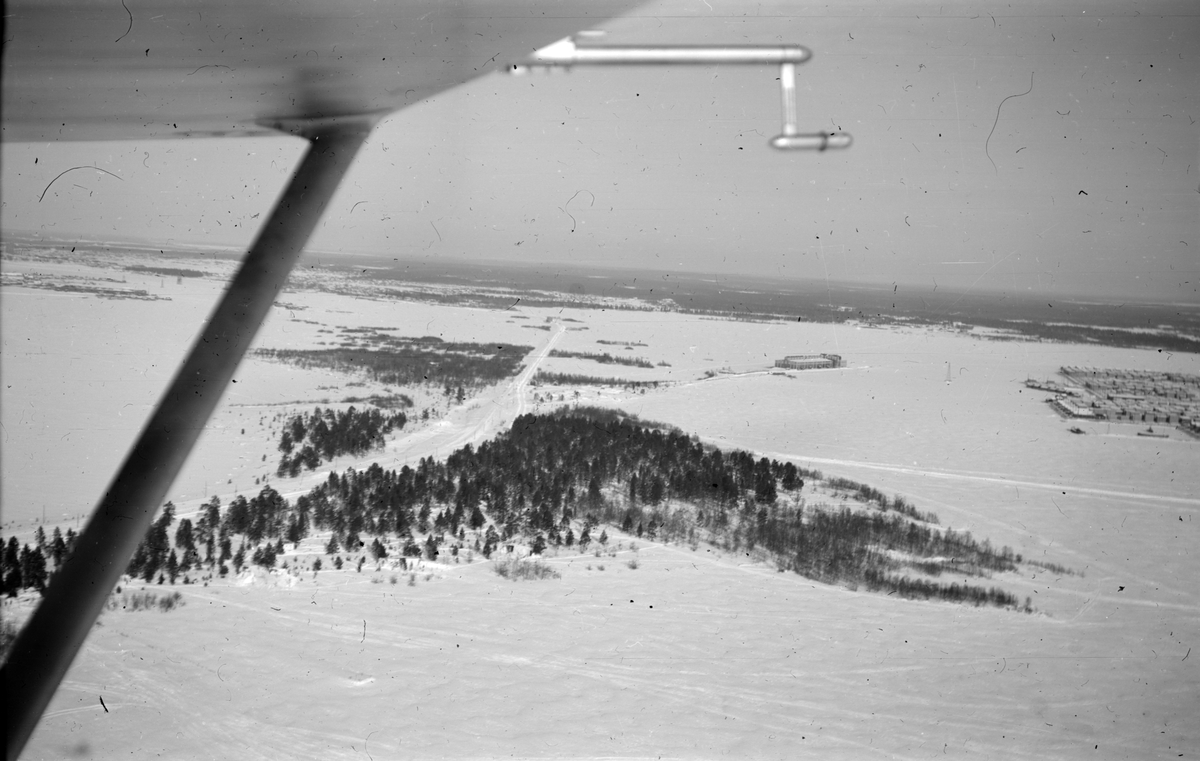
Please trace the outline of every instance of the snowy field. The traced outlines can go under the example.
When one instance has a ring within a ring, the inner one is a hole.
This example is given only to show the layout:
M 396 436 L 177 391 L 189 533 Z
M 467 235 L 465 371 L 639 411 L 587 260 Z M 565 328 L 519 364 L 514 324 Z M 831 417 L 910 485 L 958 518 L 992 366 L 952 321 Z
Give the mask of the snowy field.
M 306 349 L 334 339 L 321 328 L 388 326 L 398 334 L 627 355 L 669 364 L 652 370 L 553 357 L 542 361 L 543 370 L 670 382 L 646 393 L 580 387 L 580 400 L 611 405 L 675 426 L 725 448 L 743 448 L 868 483 L 938 513 L 943 523 L 1083 575 L 998 575 L 993 582 L 1034 603 L 1036 615 L 891 598 L 826 586 L 709 550 L 640 543 L 635 570 L 628 547 L 617 557 L 558 557 L 559 580 L 510 583 L 483 563 L 447 564 L 393 586 L 387 573 L 324 570 L 295 579 L 180 587 L 187 605 L 170 613 L 105 612 L 31 742 L 26 757 L 227 758 L 651 758 L 1187 758 L 1200 749 L 1200 672 L 1189 652 L 1200 640 L 1199 441 L 1136 437 L 1136 427 L 1085 423 L 1079 436 L 1022 382 L 1074 365 L 1200 373 L 1200 357 L 1106 347 L 991 340 L 938 330 L 725 321 L 650 312 L 546 309 L 481 310 L 372 300 L 307 291 L 283 296 L 257 346 Z M 3 518 L 5 534 L 27 535 L 44 510 L 49 523 L 90 510 L 218 293 L 219 282 L 128 275 L 171 301 L 115 300 L 5 286 L 3 301 Z M 247 361 L 171 495 L 183 508 L 214 494 L 257 493 L 253 480 L 275 472 L 276 416 L 386 389 L 348 385 L 349 377 Z M 493 431 L 514 411 L 547 407 L 547 392 L 573 403 L 574 390 L 506 386 L 410 430 L 376 458 L 386 466 Z M 812 352 L 841 353 L 847 368 L 781 373 L 770 366 L 783 355 Z M 270 480 L 284 494 L 307 489 L 320 475 Z M 401 389 L 426 405 L 438 399 Z
M 1195 751 L 1196 670 L 1180 660 L 1195 632 L 1195 611 L 1111 605 L 1065 618 L 892 599 L 842 590 L 682 548 L 641 546 L 636 571 L 626 564 L 632 553 L 554 561 L 564 575 L 557 581 L 511 582 L 494 575 L 484 563 L 449 567 L 431 581 L 369 584 L 370 571 L 311 574 L 294 586 L 183 588 L 188 605 L 172 613 L 106 613 L 33 738 L 28 758 L 96 757 L 279 758 L 871 758 L 1161 758 Z

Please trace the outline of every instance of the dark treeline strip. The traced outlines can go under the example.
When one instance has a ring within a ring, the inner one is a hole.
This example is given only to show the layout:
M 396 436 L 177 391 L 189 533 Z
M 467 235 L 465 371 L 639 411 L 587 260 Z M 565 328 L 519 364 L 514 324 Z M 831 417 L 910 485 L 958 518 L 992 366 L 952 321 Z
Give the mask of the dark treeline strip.
M 297 476 L 302 468 L 313 470 L 323 462 L 343 454 L 360 455 L 383 447 L 386 434 L 404 427 L 408 419 L 402 412 L 386 415 L 377 409 L 358 410 L 352 406 L 340 412 L 316 407 L 311 414 L 296 415 L 285 425 L 278 447 L 283 454 L 277 469 L 278 476 Z
M 438 355 L 462 355 L 466 358 L 485 359 L 500 357 L 518 362 L 534 348 L 523 345 L 447 341 L 437 336 L 423 336 L 419 337 L 397 336 L 384 332 L 387 328 L 363 327 L 343 327 L 339 329 L 344 339 L 341 347 L 350 349 L 372 346 L 377 350 L 407 355 L 415 352 L 419 356 L 426 356 L 432 353 Z
M 1072 576 L 1076 575 L 1083 576 L 1084 572 L 1078 572 L 1070 568 L 1050 562 L 1044 562 L 1031 559 L 1024 561 L 1032 566 L 1044 569 L 1053 573 Z
M 1013 595 L 993 586 L 986 589 L 980 586 L 954 583 L 947 585 L 906 577 L 895 577 L 875 569 L 870 569 L 865 572 L 863 582 L 869 591 L 895 593 L 907 599 L 936 599 L 951 602 L 979 605 L 988 604 L 1004 607 L 1018 607 L 1018 599 Z M 1025 612 L 1032 612 L 1031 601 L 1027 599 L 1024 608 Z
M 604 364 L 615 364 L 634 367 L 653 369 L 655 364 L 642 358 L 632 357 L 621 357 L 612 355 L 608 353 L 582 352 L 559 350 L 551 350 L 550 357 L 584 359 Z
M 882 492 L 867 485 L 849 479 L 834 477 L 826 481 L 827 486 L 835 490 L 848 493 L 852 498 L 862 502 L 875 503 L 884 511 L 893 510 L 920 521 L 937 524 L 938 520 L 934 513 L 924 513 L 916 509 L 901 496 L 897 494 L 891 502 Z
M 1014 331 L 1022 335 L 1048 341 L 1068 343 L 1093 344 L 1123 348 L 1149 348 L 1182 353 L 1200 353 L 1200 339 L 1173 333 L 1144 333 L 1098 326 L 1049 324 L 1026 321 L 1013 321 L 1001 319 L 977 319 L 971 320 L 976 325 Z
M 200 278 L 208 276 L 207 272 L 189 269 L 147 266 L 143 265 L 131 265 L 124 268 L 128 271 L 139 273 L 145 273 L 166 276 L 177 277 Z
M 385 297 L 415 302 L 497 309 L 501 311 L 511 309 L 516 299 L 514 294 L 496 295 L 483 292 L 465 292 L 443 293 L 415 290 L 385 289 L 382 293 Z M 540 294 L 524 291 L 520 297 L 521 306 L 535 308 L 540 307 L 635 311 L 643 312 L 660 311 L 658 304 L 626 301 L 618 298 L 589 300 L 566 296 L 556 297 L 552 294 Z M 359 295 L 355 290 L 347 290 L 348 295 Z
M 965 325 L 1011 331 L 1016 339 L 1032 339 L 1062 343 L 1095 344 L 1120 348 L 1145 348 L 1184 353 L 1200 353 L 1200 337 L 1177 333 L 1144 333 L 1103 326 L 1047 324 L 1034 320 L 1015 320 L 977 315 L 956 315 L 956 320 L 947 320 L 944 315 L 936 318 L 908 313 L 887 313 L 853 310 L 831 306 L 825 309 L 819 307 L 785 312 L 744 311 L 716 312 L 712 310 L 680 308 L 674 311 L 706 317 L 754 322 L 798 321 L 817 323 L 839 323 L 858 320 L 874 324 L 930 325 L 952 330 Z M 1003 335 L 990 340 L 1008 340 Z
M 313 350 L 261 349 L 255 352 L 256 356 L 273 359 L 305 368 L 324 368 L 347 373 L 364 372 L 375 381 L 389 385 L 452 384 L 474 389 L 492 384 L 516 375 L 530 347 L 505 344 L 469 344 L 422 341 L 399 344 L 380 349 L 349 347 Z
M 407 394 L 391 394 L 387 395 L 372 395 L 368 397 L 347 397 L 342 400 L 345 403 L 365 403 L 373 405 L 380 408 L 389 409 L 411 409 L 414 405 L 413 400 Z
M 656 388 L 660 385 L 660 381 L 637 381 L 614 378 L 562 373 L 552 373 L 539 370 L 535 376 L 534 380 L 537 385 L 585 385 L 618 386 L 632 388 Z

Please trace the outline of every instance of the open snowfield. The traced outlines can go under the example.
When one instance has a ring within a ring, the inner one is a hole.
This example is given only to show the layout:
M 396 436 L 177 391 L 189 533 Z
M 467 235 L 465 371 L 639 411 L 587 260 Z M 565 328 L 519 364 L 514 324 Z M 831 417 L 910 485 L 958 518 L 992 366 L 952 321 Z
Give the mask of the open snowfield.
M 744 448 L 869 483 L 939 514 L 943 523 L 1084 575 L 998 575 L 993 582 L 1034 603 L 1036 614 L 902 600 L 830 587 L 714 552 L 640 542 L 634 570 L 628 545 L 618 557 L 556 557 L 562 579 L 511 583 L 482 563 L 433 565 L 431 580 L 372 583 L 373 569 L 305 573 L 298 582 L 177 586 L 188 604 L 172 613 L 105 612 L 32 740 L 25 757 L 226 758 L 629 758 L 1190 758 L 1200 749 L 1200 673 L 1189 651 L 1199 642 L 1200 441 L 1139 438 L 1135 427 L 1085 423 L 1080 437 L 1021 381 L 1073 365 L 1200 372 L 1200 357 L 1106 347 L 988 340 L 944 331 L 725 321 L 650 312 L 542 309 L 485 310 L 368 300 L 307 291 L 289 295 L 256 345 L 307 349 L 335 338 L 320 328 L 390 326 L 403 335 L 520 343 L 544 350 L 610 352 L 670 364 L 650 370 L 571 359 L 543 359 L 542 370 L 672 382 L 641 394 L 580 387 L 581 398 L 677 426 L 725 448 Z M 5 533 L 29 533 L 44 504 L 49 522 L 91 508 L 220 289 L 215 280 L 167 281 L 146 275 L 146 288 L 172 301 L 114 300 L 6 286 L 4 290 L 3 503 Z M 384 390 L 346 384 L 354 379 L 251 359 L 244 366 L 172 494 L 177 503 L 258 490 L 252 480 L 275 471 L 275 414 Z M 435 421 L 395 440 L 377 459 L 386 466 L 489 436 L 520 410 L 544 407 L 547 390 L 510 383 L 448 410 L 443 401 Z M 770 365 L 783 354 L 838 352 L 849 365 L 839 370 L 778 373 Z M 320 474 L 270 481 L 284 494 L 308 487 Z
M 310 574 L 293 587 L 183 587 L 188 605 L 172 613 L 106 613 L 33 738 L 27 757 L 238 758 L 907 758 L 1133 758 L 1190 756 L 1196 746 L 1194 670 L 1180 660 L 1195 612 L 1160 613 L 1151 623 L 1140 606 L 1067 620 L 858 594 L 687 549 L 642 546 L 636 571 L 625 564 L 632 553 L 554 561 L 564 574 L 558 581 L 507 582 L 483 564 L 450 567 L 432 581 L 371 584 L 369 571 Z

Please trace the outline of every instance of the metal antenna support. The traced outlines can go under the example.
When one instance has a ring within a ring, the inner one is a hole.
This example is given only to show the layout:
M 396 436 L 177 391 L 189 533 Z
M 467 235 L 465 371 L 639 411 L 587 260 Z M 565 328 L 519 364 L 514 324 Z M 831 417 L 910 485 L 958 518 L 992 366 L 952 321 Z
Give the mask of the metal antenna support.
M 780 73 L 783 128 L 782 133 L 769 141 L 772 147 L 782 150 L 812 150 L 823 151 L 829 148 L 848 148 L 852 142 L 852 137 L 847 133 L 841 132 L 829 133 L 823 132 L 807 134 L 799 134 L 797 125 L 795 85 L 795 63 L 789 61 L 781 64 Z
M 783 132 L 769 141 L 772 147 L 782 150 L 825 150 L 829 148 L 845 148 L 851 145 L 852 137 L 845 132 L 799 134 L 797 126 L 795 89 L 795 66 L 812 58 L 811 51 L 799 45 L 777 46 L 743 45 L 709 46 L 689 46 L 671 45 L 651 46 L 577 45 L 575 37 L 568 37 L 535 51 L 529 59 L 505 67 L 510 74 L 519 75 L 537 71 L 569 70 L 572 66 L 589 65 L 625 65 L 629 66 L 664 65 L 779 65 L 783 112 Z M 603 33 L 585 32 L 580 37 L 594 37 Z

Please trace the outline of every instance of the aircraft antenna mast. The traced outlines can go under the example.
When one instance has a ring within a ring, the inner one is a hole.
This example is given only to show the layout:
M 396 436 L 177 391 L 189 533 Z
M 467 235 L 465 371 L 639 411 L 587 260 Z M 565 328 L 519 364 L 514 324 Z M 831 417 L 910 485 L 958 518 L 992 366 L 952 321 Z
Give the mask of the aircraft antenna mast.
M 813 56 L 810 50 L 800 45 L 680 45 L 630 46 L 599 44 L 578 45 L 576 39 L 600 36 L 603 32 L 586 32 L 565 38 L 535 51 L 529 58 L 506 66 L 507 73 L 519 75 L 540 71 L 569 70 L 576 66 L 716 65 L 780 65 L 783 132 L 769 141 L 770 146 L 780 150 L 824 150 L 832 148 L 848 148 L 852 143 L 851 135 L 841 131 L 800 134 L 796 114 L 796 65 L 807 61 Z

